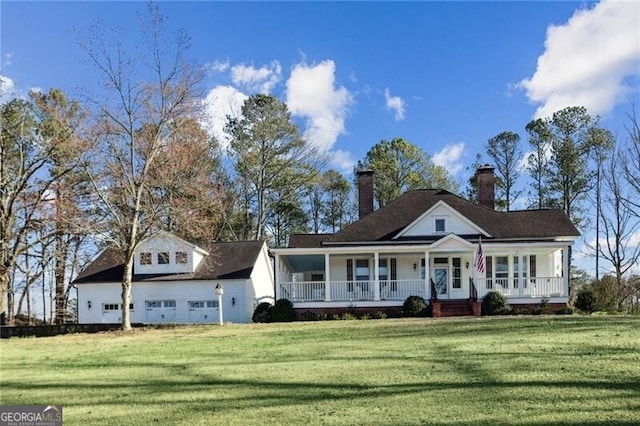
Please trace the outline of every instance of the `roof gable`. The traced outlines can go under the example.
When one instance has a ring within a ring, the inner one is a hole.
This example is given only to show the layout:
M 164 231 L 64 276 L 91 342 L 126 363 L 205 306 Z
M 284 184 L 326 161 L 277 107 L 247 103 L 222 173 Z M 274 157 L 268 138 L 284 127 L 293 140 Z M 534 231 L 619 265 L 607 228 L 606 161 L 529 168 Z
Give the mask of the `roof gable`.
M 457 251 L 461 249 L 465 249 L 466 250 L 471 249 L 476 245 L 454 234 L 449 234 L 430 245 L 432 249 L 437 249 L 441 251 Z
M 481 234 L 489 238 L 490 234 L 451 207 L 444 200 L 439 200 L 425 212 L 396 235 L 393 239 L 404 237 L 437 236 L 453 233 L 461 235 Z M 440 231 L 436 229 L 436 220 L 441 220 L 444 228 Z

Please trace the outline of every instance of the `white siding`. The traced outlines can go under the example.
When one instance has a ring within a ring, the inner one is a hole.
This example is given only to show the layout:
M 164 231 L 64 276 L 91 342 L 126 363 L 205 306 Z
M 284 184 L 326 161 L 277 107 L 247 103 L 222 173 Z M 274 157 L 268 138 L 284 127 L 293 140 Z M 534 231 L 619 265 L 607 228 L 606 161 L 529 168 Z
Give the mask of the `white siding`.
M 250 281 L 246 288 L 245 300 L 247 309 L 249 313 L 249 319 L 253 314 L 256 305 L 262 302 L 274 303 L 274 291 L 275 285 L 274 272 L 271 258 L 269 257 L 268 250 L 265 243 L 262 248 L 251 275 Z
M 225 290 L 222 298 L 223 318 L 224 322 L 244 323 L 251 322 L 251 318 L 256 305 L 263 301 L 274 302 L 274 283 L 273 270 L 265 244 L 257 258 L 250 280 L 210 280 L 135 282 L 132 288 L 132 302 L 135 308 L 131 313 L 131 323 L 162 322 L 163 318 L 150 318 L 146 313 L 145 301 L 154 301 L 175 300 L 176 304 L 174 317 L 165 313 L 166 322 L 186 323 L 190 322 L 188 301 L 196 301 L 217 300 L 215 287 L 219 281 Z M 78 284 L 78 306 L 80 323 L 121 322 L 121 310 L 103 314 L 101 306 L 105 303 L 116 303 L 120 305 L 121 283 Z M 204 321 L 214 323 L 218 321 L 218 308 L 206 310 L 207 318 L 200 316 L 198 322 Z M 91 301 L 91 308 L 87 307 Z
M 183 241 L 168 234 L 162 234 L 149 238 L 142 242 L 136 251 L 134 262 L 134 269 L 136 274 L 161 274 L 194 272 L 200 262 L 203 258 L 202 254 L 196 250 L 194 246 L 188 244 Z M 176 264 L 176 254 L 178 251 L 187 253 L 187 264 Z M 140 261 L 140 253 L 150 253 L 152 261 L 150 265 L 142 265 Z M 169 264 L 158 264 L 158 253 L 165 252 L 169 253 Z
M 458 235 L 478 233 L 478 229 L 474 227 L 464 220 L 459 217 L 453 210 L 445 205 L 438 205 L 426 215 L 417 222 L 402 235 L 407 236 L 424 236 L 438 234 L 446 234 L 453 233 Z M 435 227 L 436 219 L 445 219 L 445 231 L 437 233 Z
M 330 259 L 330 277 L 331 281 L 347 281 L 346 259 L 349 257 L 345 256 L 332 256 Z
M 188 302 L 200 300 L 216 300 L 215 287 L 218 281 L 176 281 L 172 282 L 137 282 L 132 285 L 132 302 L 135 308 L 131 313 L 131 323 L 138 323 L 157 322 L 147 321 L 145 301 L 168 300 L 176 300 L 175 318 L 174 323 L 189 323 Z M 78 284 L 78 295 L 79 323 L 98 323 L 121 322 L 121 311 L 113 312 L 103 315 L 102 308 L 103 303 L 120 303 L 121 283 L 100 283 L 96 284 Z M 220 280 L 224 288 L 223 303 L 224 322 L 246 323 L 251 321 L 252 309 L 252 303 L 247 303 L 246 290 L 251 285 L 249 280 Z M 217 314 L 208 322 L 216 323 L 218 319 Z M 87 307 L 91 300 L 91 310 Z

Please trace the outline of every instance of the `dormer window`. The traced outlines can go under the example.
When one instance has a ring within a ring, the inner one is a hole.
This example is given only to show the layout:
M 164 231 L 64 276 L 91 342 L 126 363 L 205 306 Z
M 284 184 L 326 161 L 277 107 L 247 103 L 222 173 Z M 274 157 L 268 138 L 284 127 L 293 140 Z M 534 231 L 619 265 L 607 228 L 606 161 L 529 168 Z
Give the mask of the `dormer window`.
M 186 264 L 187 262 L 187 252 L 183 251 L 178 251 L 175 253 L 176 259 L 176 263 L 179 264 Z
M 435 232 L 440 233 L 446 232 L 445 231 L 445 219 L 441 218 L 437 219 L 435 219 Z
M 152 257 L 150 252 L 144 252 L 140 253 L 140 264 L 143 265 L 151 265 L 152 261 Z
M 169 264 L 170 260 L 169 252 L 159 252 L 158 255 L 158 264 Z

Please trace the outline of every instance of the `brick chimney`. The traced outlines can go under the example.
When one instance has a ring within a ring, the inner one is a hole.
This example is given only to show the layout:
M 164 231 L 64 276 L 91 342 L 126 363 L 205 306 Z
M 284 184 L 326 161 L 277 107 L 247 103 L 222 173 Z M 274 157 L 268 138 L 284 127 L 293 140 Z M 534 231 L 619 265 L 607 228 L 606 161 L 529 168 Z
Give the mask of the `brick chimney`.
M 478 168 L 477 173 L 477 185 L 478 203 L 489 208 L 494 209 L 495 207 L 495 181 L 494 168 L 487 164 Z
M 374 211 L 373 202 L 374 204 L 373 189 L 373 170 L 366 168 L 359 168 L 356 173 L 357 177 L 358 196 L 359 208 L 359 217 L 360 219 Z

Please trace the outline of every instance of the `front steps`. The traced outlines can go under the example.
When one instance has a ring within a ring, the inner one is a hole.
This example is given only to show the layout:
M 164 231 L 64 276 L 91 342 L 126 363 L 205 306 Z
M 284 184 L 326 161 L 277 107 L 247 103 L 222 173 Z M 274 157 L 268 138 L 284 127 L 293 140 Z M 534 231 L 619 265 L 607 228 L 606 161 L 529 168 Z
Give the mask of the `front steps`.
M 468 299 L 461 299 L 459 300 L 443 300 L 431 301 L 431 311 L 433 317 L 443 317 L 466 316 L 480 316 L 480 304 L 477 302 L 472 302 Z

